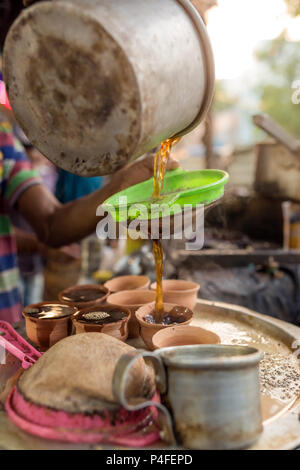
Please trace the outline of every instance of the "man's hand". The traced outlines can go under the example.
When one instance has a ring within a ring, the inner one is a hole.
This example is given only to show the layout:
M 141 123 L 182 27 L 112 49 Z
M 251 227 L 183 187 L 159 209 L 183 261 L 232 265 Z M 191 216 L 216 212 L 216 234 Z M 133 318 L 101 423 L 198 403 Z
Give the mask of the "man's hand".
M 80 246 L 76 243 L 61 247 L 57 249 L 52 248 L 45 244 L 40 242 L 35 234 L 26 232 L 16 227 L 14 228 L 16 237 L 18 253 L 25 254 L 39 254 L 46 259 L 52 259 L 64 263 L 70 262 L 72 260 L 76 259 L 80 259 L 81 253 Z
M 153 177 L 154 169 L 154 154 L 145 157 L 136 161 L 131 164 L 126 166 L 114 174 L 109 184 L 112 195 L 113 194 Z M 179 164 L 175 159 L 170 158 L 167 166 L 167 170 L 173 170 L 178 168 Z
M 80 259 L 81 255 L 80 245 L 76 244 L 78 243 L 74 243 L 57 249 L 59 248 L 52 248 L 45 245 L 45 250 L 43 254 L 43 256 L 47 259 L 62 263 L 69 263 L 77 259 L 78 260 Z

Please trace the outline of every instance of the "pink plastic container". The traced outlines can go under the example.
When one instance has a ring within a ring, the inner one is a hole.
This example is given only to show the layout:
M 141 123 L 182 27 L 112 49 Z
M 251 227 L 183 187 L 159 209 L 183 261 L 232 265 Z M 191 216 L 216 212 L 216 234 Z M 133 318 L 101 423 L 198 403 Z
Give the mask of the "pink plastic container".
M 18 334 L 10 324 L 4 321 L 0 321 L 0 394 L 4 391 L 8 381 L 14 375 L 21 369 L 26 369 L 35 363 L 35 361 L 42 355 Z
M 22 362 L 22 368 L 26 369 L 35 363 L 37 359 L 41 356 L 41 353 L 32 346 L 23 338 L 21 337 L 9 323 L 4 321 L 0 321 L 0 344 L 8 351 L 18 359 Z
M 151 407 L 138 411 L 128 411 L 122 408 L 114 415 L 113 425 L 112 422 L 112 416 L 108 411 L 99 415 L 96 414 L 89 416 L 82 414 L 71 414 L 64 411 L 60 411 L 54 410 L 28 402 L 18 391 L 15 386 L 8 398 L 5 407 L 9 417 L 20 429 L 33 435 L 43 438 L 62 442 L 75 443 L 106 443 L 136 447 L 145 446 L 154 443 L 160 439 L 159 429 L 157 423 L 157 411 L 155 407 Z M 157 393 L 152 401 L 160 401 Z M 151 425 L 151 430 L 146 429 Z

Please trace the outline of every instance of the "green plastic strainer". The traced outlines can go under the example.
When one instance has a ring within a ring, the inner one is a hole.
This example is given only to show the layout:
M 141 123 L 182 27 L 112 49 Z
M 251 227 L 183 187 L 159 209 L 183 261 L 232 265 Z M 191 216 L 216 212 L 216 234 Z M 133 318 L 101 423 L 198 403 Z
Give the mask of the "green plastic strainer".
M 159 200 L 152 198 L 153 190 L 153 178 L 128 188 L 127 189 L 115 194 L 105 201 L 101 206 L 118 222 L 123 222 L 133 220 L 137 218 L 141 220 L 159 218 L 167 215 L 179 213 L 184 206 L 188 205 L 193 208 L 200 204 L 205 205 L 211 204 L 223 196 L 224 192 L 224 187 L 228 180 L 228 174 L 220 170 L 209 170 L 187 171 L 180 169 L 166 172 L 163 190 Z

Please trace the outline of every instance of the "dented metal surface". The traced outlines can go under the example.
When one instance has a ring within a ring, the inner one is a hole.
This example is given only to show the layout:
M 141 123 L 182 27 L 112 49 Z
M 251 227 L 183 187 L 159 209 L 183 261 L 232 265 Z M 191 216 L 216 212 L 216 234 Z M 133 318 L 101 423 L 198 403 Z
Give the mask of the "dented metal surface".
M 259 392 L 258 364 L 263 354 L 252 348 L 235 346 L 209 345 L 189 346 L 178 348 L 165 348 L 157 352 L 167 367 L 168 380 L 167 405 L 173 411 L 174 427 L 178 442 L 187 448 L 198 449 L 235 449 L 244 448 L 256 441 L 262 431 L 262 421 Z
M 114 394 L 117 400 L 128 410 L 137 410 L 150 405 L 150 401 L 144 401 L 132 403 L 125 397 L 125 386 L 129 377 L 132 364 L 140 357 L 150 360 L 155 367 L 157 388 L 160 390 L 163 404 L 155 404 L 160 414 L 160 419 L 166 442 L 172 445 L 174 441 L 186 448 L 195 449 L 237 449 L 244 448 L 254 442 L 262 432 L 262 419 L 260 402 L 258 364 L 263 355 L 254 348 L 228 345 L 194 345 L 188 346 L 163 348 L 153 353 L 146 352 L 138 354 L 134 357 L 126 355 L 121 358 L 114 372 Z
M 7 37 L 4 54 L 4 74 L 9 96 L 16 118 L 31 142 L 55 164 L 74 173 L 89 176 L 111 173 L 157 145 L 161 140 L 194 127 L 203 116 L 211 99 L 214 83 L 212 54 L 206 32 L 200 16 L 187 0 L 153 0 L 147 3 L 136 0 L 60 0 L 38 3 L 25 10 L 13 25 Z

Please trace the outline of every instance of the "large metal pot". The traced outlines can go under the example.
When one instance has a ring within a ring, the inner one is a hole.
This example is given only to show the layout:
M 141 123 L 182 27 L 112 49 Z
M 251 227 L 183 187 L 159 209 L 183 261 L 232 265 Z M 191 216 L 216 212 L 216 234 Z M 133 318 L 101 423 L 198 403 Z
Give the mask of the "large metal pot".
M 199 13 L 188 0 L 54 0 L 36 4 L 24 11 L 12 26 L 6 41 L 4 55 L 4 74 L 9 96 L 16 118 L 31 142 L 55 164 L 74 173 L 87 176 L 109 174 L 151 149 L 161 141 L 172 136 L 185 134 L 199 124 L 211 102 L 214 85 L 214 70 L 212 53 L 205 27 Z

